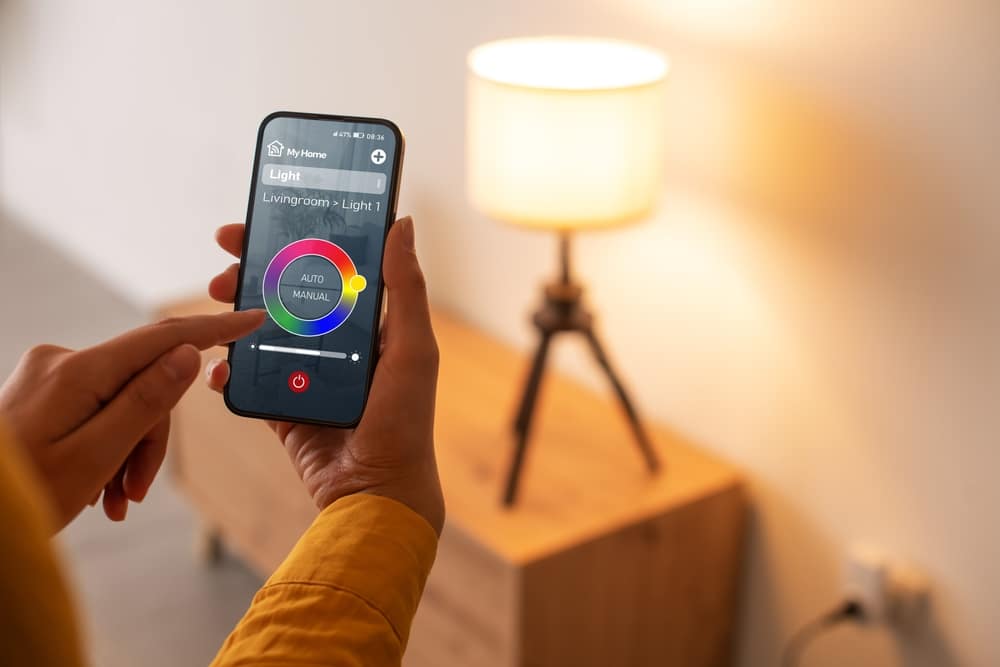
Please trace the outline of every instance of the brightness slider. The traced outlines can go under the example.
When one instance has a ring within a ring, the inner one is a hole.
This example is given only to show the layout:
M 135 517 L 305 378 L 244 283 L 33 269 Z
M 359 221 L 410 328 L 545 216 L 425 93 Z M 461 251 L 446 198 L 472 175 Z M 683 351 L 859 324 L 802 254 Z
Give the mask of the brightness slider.
M 264 351 L 307 356 L 340 359 L 347 359 L 347 354 L 343 352 L 330 351 L 311 349 L 262 344 L 256 347 L 261 351 Z

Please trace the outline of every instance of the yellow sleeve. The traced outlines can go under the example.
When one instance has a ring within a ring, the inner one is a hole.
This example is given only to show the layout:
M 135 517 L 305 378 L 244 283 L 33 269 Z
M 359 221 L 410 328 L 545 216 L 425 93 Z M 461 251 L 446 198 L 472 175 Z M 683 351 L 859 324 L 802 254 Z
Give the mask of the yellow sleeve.
M 83 664 L 80 641 L 72 603 L 50 542 L 52 531 L 51 512 L 34 477 L 34 472 L 22 458 L 12 439 L 0 425 L 0 527 L 0 611 L 0 644 L 3 664 L 42 666 L 78 666 Z
M 412 620 L 436 553 L 437 536 L 430 524 L 406 506 L 391 499 L 369 494 L 354 494 L 340 499 L 322 511 L 283 563 L 256 595 L 248 611 L 221 648 L 212 666 L 277 665 L 372 667 L 400 664 Z

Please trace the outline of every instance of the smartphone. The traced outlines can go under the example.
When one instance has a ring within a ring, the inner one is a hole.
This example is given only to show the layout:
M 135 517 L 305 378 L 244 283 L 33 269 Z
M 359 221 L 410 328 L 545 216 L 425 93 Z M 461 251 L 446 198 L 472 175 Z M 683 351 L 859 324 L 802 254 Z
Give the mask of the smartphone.
M 403 135 L 395 124 L 383 119 L 286 112 L 277 112 L 265 117 L 258 131 L 235 305 L 236 310 L 263 308 L 268 313 L 265 323 L 251 335 L 230 345 L 231 376 L 223 394 L 230 411 L 243 416 L 346 427 L 357 425 L 364 410 L 376 362 L 383 291 L 382 266 L 385 238 L 394 219 L 404 147 Z

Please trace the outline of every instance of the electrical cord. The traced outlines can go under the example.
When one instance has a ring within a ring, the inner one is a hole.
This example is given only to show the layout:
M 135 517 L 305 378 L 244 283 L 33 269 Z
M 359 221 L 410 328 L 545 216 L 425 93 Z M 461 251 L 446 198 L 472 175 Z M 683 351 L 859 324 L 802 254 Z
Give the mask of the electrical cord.
M 794 633 L 787 643 L 783 653 L 781 663 L 782 667 L 797 667 L 805 650 L 812 641 L 827 630 L 843 622 L 850 620 L 861 620 L 864 616 L 864 611 L 861 604 L 853 600 L 847 600 L 841 604 L 817 618 L 807 623 Z

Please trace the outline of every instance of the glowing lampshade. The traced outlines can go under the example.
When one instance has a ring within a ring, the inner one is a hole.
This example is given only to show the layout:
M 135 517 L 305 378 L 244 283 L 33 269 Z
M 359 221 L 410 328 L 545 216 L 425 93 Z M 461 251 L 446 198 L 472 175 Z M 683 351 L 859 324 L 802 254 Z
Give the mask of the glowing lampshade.
M 600 39 L 545 37 L 504 40 L 483 45 L 470 52 L 467 103 L 467 172 L 469 196 L 474 205 L 493 218 L 527 226 L 560 229 L 575 229 L 611 225 L 634 220 L 651 211 L 662 188 L 664 84 L 669 63 L 661 53 L 626 42 Z

